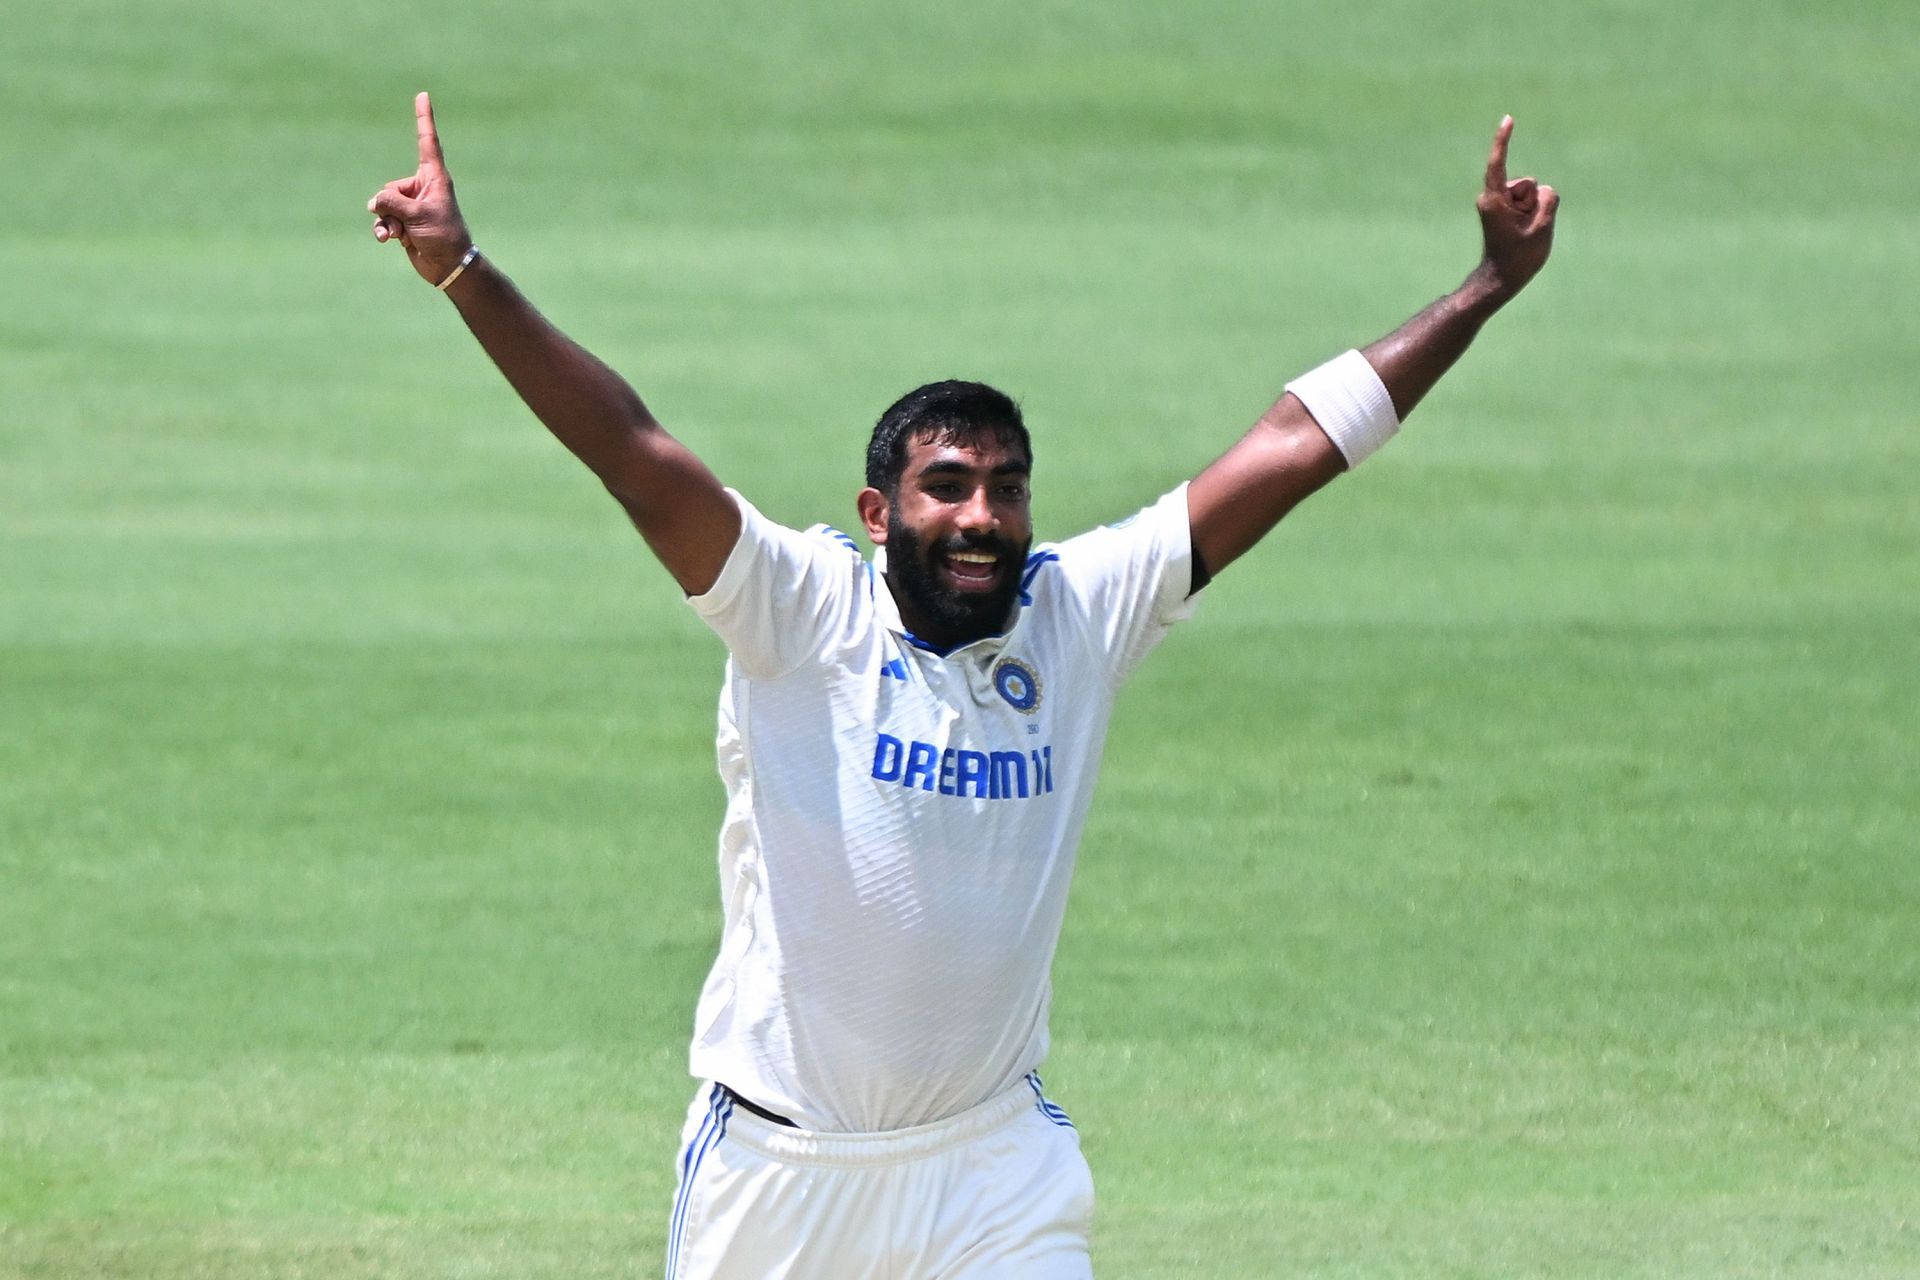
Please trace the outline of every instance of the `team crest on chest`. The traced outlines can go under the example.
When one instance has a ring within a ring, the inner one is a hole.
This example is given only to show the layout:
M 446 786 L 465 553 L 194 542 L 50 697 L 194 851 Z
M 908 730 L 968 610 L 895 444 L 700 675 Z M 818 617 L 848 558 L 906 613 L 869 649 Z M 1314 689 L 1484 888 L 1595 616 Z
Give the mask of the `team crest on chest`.
M 994 668 L 993 683 L 996 690 L 1008 704 L 1022 713 L 1032 714 L 1041 702 L 1041 687 L 1037 675 L 1029 665 L 1015 658 L 1002 658 Z

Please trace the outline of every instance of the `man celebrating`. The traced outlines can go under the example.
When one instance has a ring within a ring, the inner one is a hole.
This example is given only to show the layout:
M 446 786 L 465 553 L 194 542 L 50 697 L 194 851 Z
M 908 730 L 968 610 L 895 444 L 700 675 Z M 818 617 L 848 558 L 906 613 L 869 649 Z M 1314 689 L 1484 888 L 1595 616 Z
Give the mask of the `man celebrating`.
M 1492 316 L 1538 272 L 1549 256 L 1558 197 L 1551 187 L 1505 176 L 1511 117 L 1498 126 L 1478 201 L 1485 255 L 1463 284 L 1383 339 L 1304 374 L 1224 456 L 1126 522 L 1034 547 L 1028 504 L 1033 452 L 1018 406 L 1001 392 L 971 381 L 923 385 L 886 410 L 872 434 L 857 512 L 876 554 L 865 562 L 851 539 L 823 526 L 801 533 L 770 522 L 663 429 L 624 380 L 552 327 L 473 244 L 456 202 L 426 94 L 416 100 L 419 167 L 372 198 L 375 239 L 400 242 L 418 274 L 447 294 L 482 347 L 545 426 L 600 478 L 730 653 L 720 701 L 719 765 L 728 798 L 719 851 L 724 913 L 722 948 L 699 999 L 690 1067 L 703 1083 L 688 1113 L 669 1234 L 667 1276 L 739 1280 L 1059 1280 L 1087 1276 L 1092 1187 L 1072 1125 L 1034 1073 L 1046 1054 L 1049 971 L 1116 690 L 1206 586 L 1306 497 L 1380 447 Z

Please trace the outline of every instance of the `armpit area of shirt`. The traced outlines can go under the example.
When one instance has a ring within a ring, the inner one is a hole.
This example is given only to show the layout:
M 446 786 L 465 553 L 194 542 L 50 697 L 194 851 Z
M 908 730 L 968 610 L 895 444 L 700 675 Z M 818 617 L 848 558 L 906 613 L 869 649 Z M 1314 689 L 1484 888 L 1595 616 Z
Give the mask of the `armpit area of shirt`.
M 700 595 L 687 597 L 687 603 L 701 616 L 709 616 L 725 608 L 741 590 L 751 571 L 750 564 L 764 517 L 743 495 L 729 487 L 726 491 L 741 513 L 740 532 L 719 574 L 708 591 Z

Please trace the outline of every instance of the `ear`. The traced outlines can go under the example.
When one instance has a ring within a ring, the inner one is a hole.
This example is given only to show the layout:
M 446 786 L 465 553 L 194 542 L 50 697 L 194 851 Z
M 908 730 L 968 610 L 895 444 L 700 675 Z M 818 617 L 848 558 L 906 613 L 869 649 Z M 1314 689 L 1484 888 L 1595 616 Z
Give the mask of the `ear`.
M 865 530 L 871 543 L 876 546 L 883 546 L 887 541 L 890 506 L 887 496 L 880 490 L 869 487 L 861 490 L 856 499 L 856 504 Z

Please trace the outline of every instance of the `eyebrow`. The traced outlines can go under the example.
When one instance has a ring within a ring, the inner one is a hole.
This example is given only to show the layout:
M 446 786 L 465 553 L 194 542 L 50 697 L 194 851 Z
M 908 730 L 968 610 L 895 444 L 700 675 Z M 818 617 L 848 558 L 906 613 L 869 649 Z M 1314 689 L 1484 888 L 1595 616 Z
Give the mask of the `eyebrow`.
M 977 469 L 954 458 L 927 464 L 918 474 L 922 476 L 940 474 L 953 474 L 970 475 Z M 1029 475 L 1031 470 L 1030 464 L 1024 461 L 1012 460 L 995 466 L 988 473 L 993 476 L 1010 475 Z

